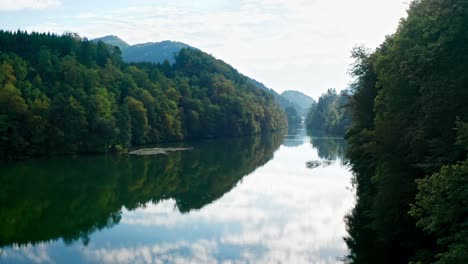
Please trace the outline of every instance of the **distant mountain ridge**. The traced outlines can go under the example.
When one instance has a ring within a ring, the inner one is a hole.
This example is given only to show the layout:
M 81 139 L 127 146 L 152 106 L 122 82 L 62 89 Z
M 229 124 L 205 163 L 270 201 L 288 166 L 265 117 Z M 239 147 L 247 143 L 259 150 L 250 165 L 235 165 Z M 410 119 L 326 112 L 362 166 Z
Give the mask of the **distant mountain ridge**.
M 159 42 L 152 42 L 130 45 L 118 37 L 113 35 L 108 35 L 110 36 L 106 36 L 94 39 L 92 40 L 95 42 L 101 41 L 105 43 L 110 45 L 117 46 L 122 50 L 122 57 L 125 62 L 141 62 L 162 63 L 167 59 L 170 63 L 174 63 L 174 55 L 184 48 L 188 48 L 197 49 L 189 45 L 181 42 L 167 40 Z
M 107 44 L 119 47 L 122 51 L 122 57 L 125 62 L 141 62 L 162 63 L 166 60 L 170 62 L 171 64 L 174 63 L 174 55 L 184 48 L 198 49 L 187 44 L 180 42 L 167 40 L 159 42 L 152 42 L 130 45 L 118 37 L 113 35 L 109 35 L 91 40 L 96 42 L 101 41 Z M 283 110 L 289 107 L 295 108 L 298 114 L 306 117 L 308 110 L 315 101 L 310 97 L 302 93 L 295 91 L 286 91 L 281 94 L 278 93 L 272 89 L 267 87 L 262 83 L 256 80 L 246 76 L 256 87 L 265 91 L 273 95 L 275 99 Z
M 117 46 L 122 50 L 127 48 L 131 46 L 131 45 L 127 43 L 123 40 L 116 36 L 112 35 L 107 35 L 109 36 L 106 36 L 94 39 L 92 41 L 96 42 L 101 41 L 105 43 L 110 45 Z
M 249 77 L 247 77 L 256 87 L 268 92 L 268 93 L 272 94 L 282 108 L 285 109 L 288 107 L 295 107 L 294 104 L 284 97 L 272 89 L 267 87 L 262 83 L 256 80 Z
M 288 90 L 281 93 L 281 97 L 282 97 L 291 102 L 299 109 L 296 109 L 299 114 L 303 116 L 306 116 L 308 112 L 311 107 L 315 102 L 315 100 L 309 96 L 301 92 L 293 90 Z
M 123 57 L 124 61 L 129 62 L 144 62 L 161 63 L 167 60 L 172 64 L 175 60 L 174 59 L 174 55 L 184 48 L 188 48 L 197 49 L 184 43 L 166 40 L 161 42 L 152 42 L 140 44 L 133 45 L 124 49 L 123 50 Z

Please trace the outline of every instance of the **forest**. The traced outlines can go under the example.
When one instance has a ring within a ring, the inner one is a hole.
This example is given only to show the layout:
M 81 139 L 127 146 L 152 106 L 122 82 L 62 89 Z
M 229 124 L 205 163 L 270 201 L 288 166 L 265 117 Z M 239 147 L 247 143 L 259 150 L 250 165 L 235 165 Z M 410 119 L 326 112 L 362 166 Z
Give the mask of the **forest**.
M 131 146 L 189 139 L 230 137 L 259 134 L 282 130 L 287 126 L 286 116 L 271 95 L 254 86 L 248 79 L 226 63 L 198 50 L 192 49 L 183 49 L 176 55 L 173 65 L 166 61 L 160 64 L 146 63 L 123 63 L 121 49 L 101 42 L 96 43 L 73 33 L 58 35 L 46 33 L 36 33 L 0 31 L 0 159 L 15 159 L 27 156 L 37 156 L 54 154 L 95 153 L 124 150 Z
M 348 103 L 352 116 L 352 125 L 346 136 L 349 144 L 347 155 L 353 170 L 357 199 L 357 205 L 346 218 L 349 235 L 345 240 L 351 252 L 345 260 L 349 263 L 468 263 L 468 33 L 468 2 L 453 0 L 418 0 L 411 3 L 407 18 L 402 19 L 395 33 L 386 37 L 385 41 L 374 51 L 369 51 L 362 47 L 353 50 L 354 64 L 352 70 L 355 80 Z
M 335 89 L 328 89 L 326 93 L 322 94 L 317 102 L 312 104 L 306 118 L 306 126 L 310 134 L 317 135 L 328 135 L 342 137 L 344 136 L 350 125 L 351 121 L 351 117 L 350 112 L 347 108 L 348 96 L 348 91 L 344 90 L 338 94 Z

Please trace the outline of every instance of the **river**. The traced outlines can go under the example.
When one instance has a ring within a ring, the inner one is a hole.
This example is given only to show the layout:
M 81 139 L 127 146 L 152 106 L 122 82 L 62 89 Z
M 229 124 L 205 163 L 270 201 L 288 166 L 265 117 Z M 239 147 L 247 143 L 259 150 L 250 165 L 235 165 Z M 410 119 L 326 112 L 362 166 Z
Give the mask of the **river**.
M 278 135 L 168 144 L 164 146 L 190 147 L 194 149 L 154 156 L 104 155 L 37 159 L 0 165 L 0 263 L 336 263 L 348 253 L 343 238 L 346 234 L 344 217 L 354 205 L 354 196 L 351 190 L 351 172 L 343 160 L 343 153 L 346 147 L 344 139 L 328 138 L 316 138 L 307 136 L 303 128 L 285 135 Z

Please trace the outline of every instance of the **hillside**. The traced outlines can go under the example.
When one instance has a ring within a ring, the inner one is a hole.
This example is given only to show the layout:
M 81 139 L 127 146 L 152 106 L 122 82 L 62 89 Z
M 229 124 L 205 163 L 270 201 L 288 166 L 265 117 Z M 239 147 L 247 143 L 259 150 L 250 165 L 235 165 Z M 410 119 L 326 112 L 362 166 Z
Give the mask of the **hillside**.
M 23 156 L 48 154 L 104 152 L 124 149 L 130 146 L 187 139 L 227 137 L 266 133 L 283 129 L 286 125 L 286 117 L 270 94 L 254 86 L 250 81 L 229 65 L 203 52 L 193 49 L 182 49 L 177 55 L 173 65 L 148 63 L 128 64 L 122 61 L 120 50 L 100 42 L 95 43 L 81 38 L 75 34 L 55 35 L 50 34 L 0 31 L 0 159 L 18 158 Z
M 120 47 L 122 51 L 122 57 L 125 62 L 132 63 L 145 62 L 162 63 L 166 60 L 170 62 L 171 64 L 175 62 L 174 57 L 181 49 L 186 48 L 197 49 L 189 45 L 181 42 L 179 42 L 166 40 L 161 42 L 152 42 L 140 44 L 136 44 L 131 46 L 129 45 L 119 38 L 115 36 L 107 36 L 95 39 L 92 41 L 102 41 L 107 44 Z M 272 89 L 267 87 L 262 83 L 252 78 L 245 77 L 257 87 L 273 95 L 275 99 L 284 111 L 287 107 L 293 107 L 300 115 L 305 116 L 310 105 L 306 107 L 304 105 L 308 102 L 313 99 L 302 93 L 294 91 L 289 91 L 285 94 L 295 100 L 297 99 L 299 103 L 294 102 L 286 97 L 279 94 Z
M 97 42 L 101 41 L 109 45 L 117 46 L 121 49 L 122 53 L 122 57 L 124 61 L 129 63 L 136 62 L 141 62 L 162 63 L 167 59 L 171 64 L 175 62 L 175 56 L 181 49 L 185 48 L 189 48 L 196 49 L 188 45 L 180 42 L 172 41 L 167 40 L 159 42 L 152 42 L 144 43 L 140 44 L 130 45 L 118 37 L 111 35 L 106 36 L 94 39 L 92 41 L 97 43 Z
M 288 90 L 281 93 L 281 96 L 293 104 L 298 108 L 297 111 L 300 115 L 305 116 L 306 116 L 309 110 L 315 102 L 315 100 L 309 96 L 301 92 L 292 90 Z
M 138 44 L 125 48 L 122 55 L 125 62 L 144 62 L 161 63 L 167 60 L 171 63 L 175 63 L 175 54 L 179 52 L 182 48 L 194 48 L 186 44 L 180 42 L 170 41 L 166 40 L 161 42 L 152 42 L 148 43 Z
M 273 95 L 274 97 L 282 108 L 285 109 L 289 107 L 296 107 L 293 103 L 284 97 L 282 96 L 272 89 L 267 87 L 262 83 L 257 81 L 257 80 L 250 78 L 247 77 L 255 86 Z
M 101 41 L 105 43 L 110 45 L 119 47 L 122 51 L 123 50 L 130 47 L 130 45 L 118 37 L 113 35 L 110 35 L 106 36 L 94 39 L 92 41 L 97 43 L 97 42 Z

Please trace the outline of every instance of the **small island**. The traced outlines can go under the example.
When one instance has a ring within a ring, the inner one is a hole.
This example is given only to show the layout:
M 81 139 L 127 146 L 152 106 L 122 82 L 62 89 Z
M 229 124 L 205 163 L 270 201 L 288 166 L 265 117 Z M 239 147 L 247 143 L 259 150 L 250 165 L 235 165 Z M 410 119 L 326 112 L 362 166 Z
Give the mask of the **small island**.
M 138 155 L 142 156 L 149 155 L 154 155 L 163 154 L 165 155 L 169 153 L 167 152 L 184 151 L 186 150 L 190 150 L 194 149 L 190 147 L 188 148 L 179 148 L 173 147 L 175 148 L 146 148 L 134 150 L 129 152 L 129 154 L 134 155 Z

